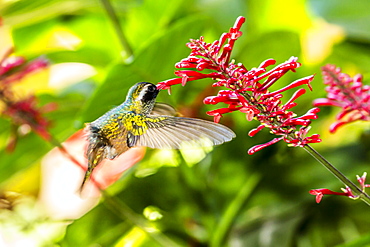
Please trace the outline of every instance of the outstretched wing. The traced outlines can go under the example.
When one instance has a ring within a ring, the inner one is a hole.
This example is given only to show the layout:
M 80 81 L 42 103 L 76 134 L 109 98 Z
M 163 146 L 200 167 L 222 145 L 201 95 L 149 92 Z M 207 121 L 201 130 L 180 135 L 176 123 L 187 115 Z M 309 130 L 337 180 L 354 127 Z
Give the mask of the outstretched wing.
M 145 119 L 145 124 L 147 128 L 141 135 L 135 135 L 132 133 L 129 134 L 128 143 L 129 147 L 138 146 L 143 146 L 160 149 L 180 149 L 184 143 L 189 143 L 198 146 L 209 146 L 218 145 L 228 141 L 235 137 L 235 133 L 227 127 L 213 122 L 199 119 L 181 117 L 165 116 L 150 116 Z
M 179 113 L 171 106 L 165 103 L 162 103 L 156 102 L 152 111 L 150 114 L 151 115 L 168 116 L 179 116 Z

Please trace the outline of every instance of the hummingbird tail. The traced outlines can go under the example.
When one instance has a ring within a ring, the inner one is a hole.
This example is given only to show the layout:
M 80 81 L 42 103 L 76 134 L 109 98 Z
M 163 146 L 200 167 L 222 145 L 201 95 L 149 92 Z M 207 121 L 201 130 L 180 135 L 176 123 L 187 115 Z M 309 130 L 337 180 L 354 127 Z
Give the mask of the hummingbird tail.
M 79 194 L 81 194 L 84 187 L 91 174 L 92 170 L 93 169 L 89 169 L 89 167 L 85 174 L 84 178 L 79 189 Z

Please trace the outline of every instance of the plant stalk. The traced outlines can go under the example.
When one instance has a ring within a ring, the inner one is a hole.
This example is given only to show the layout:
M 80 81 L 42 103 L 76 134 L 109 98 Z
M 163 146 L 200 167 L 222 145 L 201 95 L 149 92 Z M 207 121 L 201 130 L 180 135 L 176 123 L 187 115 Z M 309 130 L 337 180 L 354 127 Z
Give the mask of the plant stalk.
M 367 193 L 362 190 L 357 186 L 342 173 L 336 168 L 319 153 L 313 148 L 309 145 L 307 144 L 302 148 L 306 151 L 312 156 L 320 163 L 326 168 L 337 178 L 345 185 L 350 188 L 352 192 L 355 195 L 359 196 L 360 199 L 370 206 L 370 197 Z
M 104 196 L 105 202 L 107 206 L 111 211 L 116 213 L 120 218 L 124 220 L 129 220 L 133 224 L 138 227 L 146 233 L 155 241 L 162 246 L 181 247 L 165 235 L 160 232 L 155 230 L 154 226 L 147 220 L 140 215 L 136 213 L 124 203 L 117 198 L 118 197 L 113 197 L 109 195 L 106 191 L 100 190 L 103 196 Z
M 125 35 L 122 30 L 122 26 L 121 25 L 118 17 L 110 1 L 111 0 L 101 0 L 102 4 L 108 15 L 112 23 L 117 36 L 125 53 L 126 60 L 133 56 L 133 51 Z
M 230 231 L 231 228 L 240 211 L 252 194 L 257 185 L 260 180 L 260 175 L 256 174 L 252 174 L 243 186 L 239 191 L 239 192 L 231 202 L 228 206 L 216 228 L 213 233 L 210 245 L 212 247 L 217 247 L 224 246 L 223 242 L 225 241 L 226 237 Z

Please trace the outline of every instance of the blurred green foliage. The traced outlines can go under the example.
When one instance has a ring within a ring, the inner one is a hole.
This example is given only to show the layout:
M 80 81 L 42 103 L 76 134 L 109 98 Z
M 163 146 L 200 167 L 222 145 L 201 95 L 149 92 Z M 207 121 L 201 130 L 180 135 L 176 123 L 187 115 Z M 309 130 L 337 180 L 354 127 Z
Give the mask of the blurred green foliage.
M 173 77 L 174 64 L 188 55 L 189 50 L 185 45 L 190 38 L 205 36 L 206 41 L 212 42 L 231 27 L 240 14 L 247 18 L 242 37 L 236 43 L 233 58 L 248 68 L 256 67 L 267 58 L 275 58 L 279 64 L 292 56 L 298 56 L 303 65 L 297 72 L 285 75 L 276 87 L 282 87 L 294 80 L 314 73 L 313 90 L 301 98 L 295 112 L 303 115 L 310 107 L 312 99 L 325 96 L 319 68 L 327 63 L 335 64 L 348 74 L 362 73 L 367 83 L 370 78 L 370 22 L 368 12 L 370 5 L 368 0 L 347 1 L 343 0 L 278 1 L 226 0 L 116 0 L 112 2 L 134 55 L 128 58 L 100 1 L 87 0 L 18 0 L 10 1 L 0 0 L 0 15 L 5 26 L 11 28 L 16 54 L 30 59 L 44 54 L 53 64 L 71 62 L 86 63 L 96 70 L 97 74 L 66 87 L 46 93 L 39 93 L 40 103 L 57 102 L 59 109 L 46 115 L 54 123 L 51 132 L 62 141 L 90 121 L 124 100 L 128 87 L 139 81 L 159 82 Z M 370 246 L 370 219 L 369 208 L 363 202 L 328 196 L 318 205 L 309 193 L 310 189 L 322 187 L 338 190 L 342 185 L 303 150 L 288 148 L 282 143 L 266 148 L 252 156 L 247 155 L 247 150 L 254 145 L 269 141 L 273 137 L 264 131 L 253 138 L 248 137 L 248 132 L 257 122 L 247 122 L 243 114 L 235 113 L 224 117 L 222 121 L 236 131 L 237 139 L 216 148 L 196 164 L 188 164 L 179 151 L 174 154 L 172 165 L 167 162 L 152 161 L 158 151 L 150 150 L 143 161 L 124 174 L 123 178 L 108 190 L 126 205 L 126 217 L 119 218 L 106 203 L 102 203 L 81 218 L 71 223 L 59 237 L 46 242 L 45 246 L 161 246 L 153 235 L 162 237 L 181 246 L 295 246 L 299 247 L 320 246 Z M 313 125 L 312 133 L 319 133 L 324 141 L 314 146 L 351 179 L 369 169 L 369 131 L 365 125 L 353 124 L 342 128 L 333 136 L 328 133 L 328 127 L 334 120 L 336 109 L 324 108 Z M 8 120 L 0 119 L 0 183 L 2 190 L 12 190 L 37 196 L 37 186 L 30 187 L 25 185 L 40 183 L 37 168 L 41 159 L 52 147 L 32 132 L 20 139 L 14 152 L 6 154 L 5 146 L 10 126 Z M 208 118 L 204 113 L 212 107 L 201 105 L 204 93 L 213 94 L 217 91 L 209 91 L 210 81 L 189 82 L 186 87 L 174 86 L 170 96 L 163 91 L 157 100 L 169 103 L 185 112 L 191 112 L 193 117 Z M 143 231 L 137 223 L 138 219 L 143 220 L 148 209 L 162 216 L 152 221 L 154 234 Z M 13 186 L 15 177 L 29 181 L 21 188 Z M 60 35 L 71 42 L 70 46 L 60 43 L 55 35 Z M 312 51 L 320 55 L 311 57 Z

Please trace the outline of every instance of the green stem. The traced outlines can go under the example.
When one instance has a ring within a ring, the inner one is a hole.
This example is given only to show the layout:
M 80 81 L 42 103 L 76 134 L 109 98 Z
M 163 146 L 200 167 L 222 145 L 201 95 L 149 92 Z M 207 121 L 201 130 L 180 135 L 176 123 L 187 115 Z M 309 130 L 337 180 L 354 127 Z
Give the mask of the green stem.
M 260 175 L 254 173 L 243 186 L 239 192 L 227 208 L 215 230 L 212 236 L 210 247 L 217 247 L 224 246 L 223 243 L 233 224 L 240 211 L 247 201 L 257 185 L 260 180 Z
M 110 1 L 111 0 L 101 0 L 103 6 L 112 22 L 113 26 L 121 44 L 123 49 L 126 52 L 125 57 L 129 59 L 133 56 L 133 51 L 124 33 L 123 33 L 121 25 L 117 15 Z
M 307 144 L 302 148 L 306 151 L 311 155 L 320 163 L 326 168 L 336 177 L 345 185 L 349 187 L 354 195 L 356 195 L 367 204 L 370 206 L 370 196 L 362 190 L 357 186 L 343 174 L 328 161 L 320 154 L 313 148 L 309 145 Z
M 307 144 L 302 148 L 305 150 L 311 155 L 320 163 L 325 167 L 336 177 L 345 185 L 349 187 L 354 195 L 359 196 L 360 199 L 370 206 L 370 196 L 364 191 L 357 186 L 343 174 L 328 161 L 320 154 L 317 151 Z M 264 109 L 262 105 L 258 104 L 253 104 L 254 100 L 255 101 L 253 97 L 246 93 L 240 93 L 251 105 L 255 105 L 258 110 L 260 111 L 260 114 L 264 114 L 265 109 Z M 280 125 L 281 123 L 275 119 L 273 119 L 271 120 L 274 125 Z M 289 137 L 293 139 L 295 139 L 294 133 L 290 134 L 286 136 Z M 285 126 L 288 130 L 291 126 Z M 280 126 L 280 128 L 284 128 L 282 127 Z
M 160 232 L 153 230 L 154 226 L 149 222 L 139 215 L 134 212 L 124 203 L 116 198 L 114 198 L 105 191 L 101 189 L 101 192 L 104 197 L 106 205 L 122 219 L 124 220 L 128 220 L 136 226 L 138 227 L 150 236 L 154 240 L 162 246 L 179 247 L 179 245 Z

